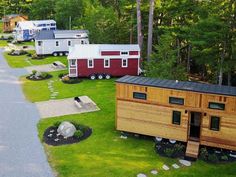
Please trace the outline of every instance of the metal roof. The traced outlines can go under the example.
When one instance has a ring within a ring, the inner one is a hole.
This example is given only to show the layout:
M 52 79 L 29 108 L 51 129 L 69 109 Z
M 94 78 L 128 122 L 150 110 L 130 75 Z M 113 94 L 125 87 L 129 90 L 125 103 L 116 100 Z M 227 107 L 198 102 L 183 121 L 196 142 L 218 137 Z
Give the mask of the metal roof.
M 73 36 L 77 34 L 88 33 L 88 31 L 86 30 L 41 30 L 43 31 L 39 31 L 36 36 L 35 39 L 38 40 L 44 40 L 55 39 L 55 35 L 66 34 L 70 36 L 70 37 L 67 38 L 76 38 Z M 60 39 L 59 37 L 58 39 Z
M 236 87 L 228 86 L 222 86 L 218 85 L 201 83 L 186 81 L 165 80 L 162 80 L 157 78 L 153 78 L 134 76 L 129 76 L 127 75 L 115 81 L 118 83 L 122 83 L 139 85 L 146 86 L 158 87 L 163 88 L 180 90 L 198 92 L 205 93 L 216 94 L 232 96 L 236 96 Z

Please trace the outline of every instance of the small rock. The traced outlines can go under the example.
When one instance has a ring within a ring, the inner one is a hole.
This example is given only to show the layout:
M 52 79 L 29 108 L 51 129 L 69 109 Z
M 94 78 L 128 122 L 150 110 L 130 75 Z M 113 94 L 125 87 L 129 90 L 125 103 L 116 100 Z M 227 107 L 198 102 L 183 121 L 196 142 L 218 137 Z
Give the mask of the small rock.
M 56 141 L 56 142 L 60 140 L 57 138 L 53 140 Z
M 56 130 L 50 130 L 50 133 L 52 133 Z
M 142 173 L 141 173 L 136 176 L 138 177 L 146 177 L 148 176 Z
M 235 158 L 236 158 L 236 155 L 230 153 L 229 156 Z
M 172 167 L 176 169 L 180 168 L 179 165 L 175 164 L 173 164 Z
M 167 165 L 163 165 L 162 168 L 167 171 L 168 169 L 169 171 L 169 167 Z
M 180 163 L 185 166 L 191 166 L 191 162 L 186 160 L 179 160 Z
M 52 137 L 52 134 L 49 134 L 48 137 Z
M 121 135 L 120 138 L 123 139 L 127 139 L 127 136 L 123 135 Z
M 156 175 L 158 174 L 158 171 L 156 170 L 151 170 L 151 174 Z

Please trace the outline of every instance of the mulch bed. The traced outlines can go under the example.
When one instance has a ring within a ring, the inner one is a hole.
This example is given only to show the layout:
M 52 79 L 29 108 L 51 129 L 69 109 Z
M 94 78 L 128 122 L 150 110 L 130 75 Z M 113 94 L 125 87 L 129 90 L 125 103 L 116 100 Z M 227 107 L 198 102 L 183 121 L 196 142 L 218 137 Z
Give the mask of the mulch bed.
M 49 79 L 53 77 L 52 75 L 48 74 L 47 77 L 43 78 L 37 78 L 39 79 L 31 78 L 29 78 L 33 75 L 26 76 L 26 79 L 33 81 L 40 81 Z
M 88 138 L 92 134 L 92 130 L 91 128 L 87 128 L 83 133 L 83 136 L 79 137 L 81 138 L 75 137 L 76 136 L 70 137 L 65 139 L 62 135 L 57 136 L 57 127 L 53 126 L 52 126 L 48 128 L 47 128 L 44 133 L 43 138 L 44 142 L 50 145 L 55 146 L 70 144 L 77 143 Z M 52 134 L 52 137 L 48 137 L 49 134 Z M 56 138 L 60 139 L 57 141 L 55 141 Z M 54 131 L 53 133 L 49 132 L 53 130 Z
M 63 77 L 67 75 L 69 74 L 59 74 L 59 76 L 58 76 L 61 80 L 63 83 L 68 84 L 77 84 L 82 82 L 83 80 L 80 78 L 71 78 L 68 80 L 62 80 L 62 76 Z

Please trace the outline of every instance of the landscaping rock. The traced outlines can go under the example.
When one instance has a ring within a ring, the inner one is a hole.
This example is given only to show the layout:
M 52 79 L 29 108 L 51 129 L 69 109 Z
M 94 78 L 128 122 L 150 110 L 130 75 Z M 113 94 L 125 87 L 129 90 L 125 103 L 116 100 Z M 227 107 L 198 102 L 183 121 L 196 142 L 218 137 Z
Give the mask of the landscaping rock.
M 169 171 L 169 167 L 167 165 L 163 165 L 162 168 L 167 171 L 168 169 Z
M 123 135 L 121 135 L 120 138 L 123 139 L 127 139 L 127 136 Z
M 172 167 L 176 169 L 180 168 L 180 166 L 176 164 L 173 164 Z
M 185 166 L 191 166 L 191 162 L 186 160 L 179 160 L 180 163 Z
M 146 177 L 148 176 L 142 173 L 141 173 L 136 176 L 138 177 Z
M 69 138 L 67 137 L 72 137 L 74 134 L 76 130 L 75 126 L 71 123 L 66 121 L 65 121 L 61 123 L 57 130 L 58 133 L 64 137 Z
M 151 170 L 151 174 L 156 175 L 158 174 L 158 171 L 156 170 Z

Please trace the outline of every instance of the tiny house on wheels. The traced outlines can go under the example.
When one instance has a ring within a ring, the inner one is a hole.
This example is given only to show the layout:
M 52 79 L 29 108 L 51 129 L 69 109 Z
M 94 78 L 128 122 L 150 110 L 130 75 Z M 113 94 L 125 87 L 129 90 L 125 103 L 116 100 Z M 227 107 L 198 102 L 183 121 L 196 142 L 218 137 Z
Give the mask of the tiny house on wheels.
M 104 79 L 102 78 L 110 79 L 110 77 L 117 77 L 127 75 L 135 75 L 133 76 L 139 75 L 140 69 L 139 70 L 140 54 L 140 49 L 138 45 L 126 44 L 122 45 L 116 44 L 91 44 L 89 45 L 75 45 L 75 47 L 71 47 L 69 53 L 68 57 L 69 67 L 69 77 L 88 77 L 91 79 Z
M 9 14 L 11 15 L 7 15 L 2 18 L 3 24 L 3 32 L 12 32 L 17 25 L 18 22 L 22 21 L 26 21 L 28 18 L 28 16 L 17 14 Z
M 169 80 L 163 80 L 151 78 L 132 76 L 124 76 L 116 81 L 116 107 L 117 111 L 116 118 L 116 126 L 117 130 L 135 133 L 185 142 L 187 143 L 186 156 L 196 158 L 198 158 L 199 146 L 202 145 L 236 151 L 236 87 L 224 86 L 190 82 L 184 82 Z
M 42 30 L 56 30 L 56 22 L 53 20 L 37 20 L 35 21 L 26 21 L 18 22 L 17 26 L 16 27 L 13 32 L 14 38 L 17 41 L 27 41 L 34 40 L 36 33 Z
M 35 42 L 36 54 L 39 55 L 52 55 L 56 56 L 60 55 L 60 56 L 64 55 L 68 55 L 69 49 L 69 47 L 72 47 L 77 44 L 87 44 L 89 43 L 88 36 L 88 31 L 86 30 L 63 30 L 45 31 L 46 30 L 38 32 L 35 38 Z

